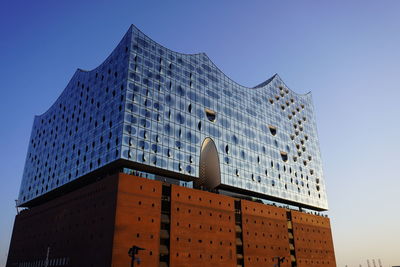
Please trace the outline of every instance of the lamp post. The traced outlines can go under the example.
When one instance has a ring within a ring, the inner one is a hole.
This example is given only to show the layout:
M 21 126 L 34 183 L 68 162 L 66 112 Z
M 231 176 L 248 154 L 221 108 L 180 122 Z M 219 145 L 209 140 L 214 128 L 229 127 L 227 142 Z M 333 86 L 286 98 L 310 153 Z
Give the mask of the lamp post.
M 281 265 L 281 263 L 283 263 L 285 259 L 285 257 L 281 257 L 277 256 L 272 258 L 274 259 L 273 260 L 277 259 L 278 263 L 277 265 L 275 264 L 274 263 L 274 267 L 277 266 L 275 267 L 280 267 Z
M 140 258 L 136 258 L 137 253 L 138 255 L 139 250 L 144 250 L 146 249 L 136 246 L 132 246 L 130 249 L 129 247 L 128 254 L 131 258 L 131 265 L 129 266 L 134 267 L 134 262 L 137 261 L 139 265 L 140 263 Z

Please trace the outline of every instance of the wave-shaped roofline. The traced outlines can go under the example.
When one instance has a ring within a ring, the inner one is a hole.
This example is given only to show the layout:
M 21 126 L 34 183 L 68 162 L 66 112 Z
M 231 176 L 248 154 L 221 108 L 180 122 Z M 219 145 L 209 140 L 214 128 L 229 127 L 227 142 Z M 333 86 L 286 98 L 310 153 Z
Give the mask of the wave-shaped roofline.
M 35 115 L 35 120 L 41 117 L 46 115 L 51 109 L 57 105 L 57 104 L 67 92 L 67 89 L 79 74 L 84 73 L 90 73 L 97 70 L 103 66 L 109 59 L 114 53 L 117 49 L 122 43 L 130 32 L 131 32 L 131 27 L 134 25 L 131 25 L 131 26 L 118 43 L 112 50 L 106 58 L 96 67 L 90 70 L 86 70 L 79 68 L 77 68 L 65 87 L 64 88 L 61 93 L 56 99 L 51 106 L 42 113 L 38 115 Z
M 266 80 L 262 82 L 255 86 L 251 87 L 245 86 L 239 83 L 234 80 L 218 67 L 205 52 L 193 53 L 184 53 L 173 50 L 161 44 L 153 39 L 143 32 L 133 24 L 132 23 L 128 31 L 132 31 L 135 30 L 139 32 L 144 36 L 152 41 L 158 45 L 171 52 L 174 53 L 186 56 L 194 56 L 201 55 L 206 57 L 208 61 L 210 61 L 213 66 L 228 79 L 239 86 L 244 88 L 247 89 L 256 89 L 263 88 L 267 87 L 270 83 L 276 80 L 278 80 L 285 85 L 286 88 L 296 95 L 301 96 L 309 96 L 311 93 L 311 91 L 308 92 L 303 94 L 299 93 L 296 92 L 291 89 L 286 84 L 278 74 L 276 73 Z
M 302 97 L 307 96 L 311 96 L 311 91 L 303 94 L 295 92 L 287 86 L 280 76 L 276 73 L 272 76 L 266 80 L 253 87 L 249 87 L 238 83 L 229 76 L 222 71 L 210 58 L 205 52 L 193 53 L 184 53 L 172 50 L 151 38 L 143 32 L 132 23 L 128 30 L 118 44 L 103 61 L 96 67 L 90 70 L 86 70 L 79 68 L 77 68 L 66 86 L 61 93 L 49 108 L 45 111 L 39 115 L 35 115 L 35 119 L 43 116 L 53 108 L 59 101 L 67 91 L 66 89 L 69 87 L 71 82 L 81 73 L 89 73 L 95 71 L 100 68 L 104 65 L 127 36 L 135 30 L 139 32 L 144 36 L 158 45 L 171 52 L 177 54 L 187 56 L 195 56 L 200 55 L 205 56 L 210 63 L 223 75 L 228 79 L 237 85 L 245 89 L 263 89 L 265 88 L 274 81 L 277 80 L 285 85 L 285 87 L 289 90 L 294 94 Z

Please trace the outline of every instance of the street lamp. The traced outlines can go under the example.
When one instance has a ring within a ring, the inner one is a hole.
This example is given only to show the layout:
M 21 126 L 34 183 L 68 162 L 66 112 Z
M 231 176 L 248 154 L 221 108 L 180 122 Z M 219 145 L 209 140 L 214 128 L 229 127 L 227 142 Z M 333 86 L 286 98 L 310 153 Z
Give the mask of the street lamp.
M 137 246 L 133 246 L 128 250 L 128 254 L 131 258 L 131 265 L 129 266 L 134 267 L 134 263 L 136 260 L 139 265 L 140 263 L 140 258 L 136 258 L 135 254 L 136 255 L 137 255 L 139 251 L 140 250 L 144 250 L 146 249 Z
M 283 263 L 285 259 L 285 257 L 281 257 L 277 256 L 272 258 L 274 259 L 273 260 L 277 259 L 278 260 L 278 264 L 276 264 L 278 265 L 274 264 L 274 267 L 280 267 L 281 265 L 281 263 Z

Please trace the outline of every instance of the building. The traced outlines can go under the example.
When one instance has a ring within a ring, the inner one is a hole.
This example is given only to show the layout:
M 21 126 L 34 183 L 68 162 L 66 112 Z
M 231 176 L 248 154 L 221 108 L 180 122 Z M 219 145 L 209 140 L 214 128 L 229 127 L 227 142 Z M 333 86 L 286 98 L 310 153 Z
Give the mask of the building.
M 48 260 L 51 266 L 123 266 L 129 263 L 128 249 L 133 245 L 143 246 L 146 250 L 140 252 L 143 266 L 196 266 L 211 264 L 221 266 L 252 266 L 263 262 L 269 266 L 278 260 L 273 257 L 285 257 L 282 266 L 335 266 L 335 261 L 329 219 L 315 214 L 328 208 L 311 94 L 299 95 L 290 90 L 277 74 L 253 88 L 247 88 L 234 82 L 219 70 L 204 53 L 188 55 L 174 52 L 154 42 L 132 25 L 111 55 L 98 67 L 91 71 L 77 70 L 62 94 L 44 115 L 35 116 L 17 206 L 28 208 L 16 216 L 7 266 L 41 266 Z M 271 203 L 280 203 L 281 208 Z

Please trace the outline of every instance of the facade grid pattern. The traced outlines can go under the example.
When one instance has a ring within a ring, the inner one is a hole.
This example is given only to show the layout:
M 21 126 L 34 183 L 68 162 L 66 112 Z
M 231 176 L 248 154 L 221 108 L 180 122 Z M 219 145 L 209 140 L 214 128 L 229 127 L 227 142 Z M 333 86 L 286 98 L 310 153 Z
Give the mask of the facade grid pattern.
M 217 68 L 205 54 L 183 54 L 172 51 L 154 42 L 132 25 L 124 38 L 103 64 L 91 71 L 78 70 L 62 94 L 47 112 L 35 118 L 18 201 L 21 205 L 112 162 L 122 159 L 133 162 L 139 166 L 150 166 L 155 170 L 164 170 L 196 179 L 201 174 L 199 169 L 202 143 L 207 138 L 211 138 L 217 146 L 221 176 L 221 184 L 324 210 L 328 208 L 311 94 L 299 95 L 290 90 L 277 74 L 254 88 L 244 87 L 233 81 Z

